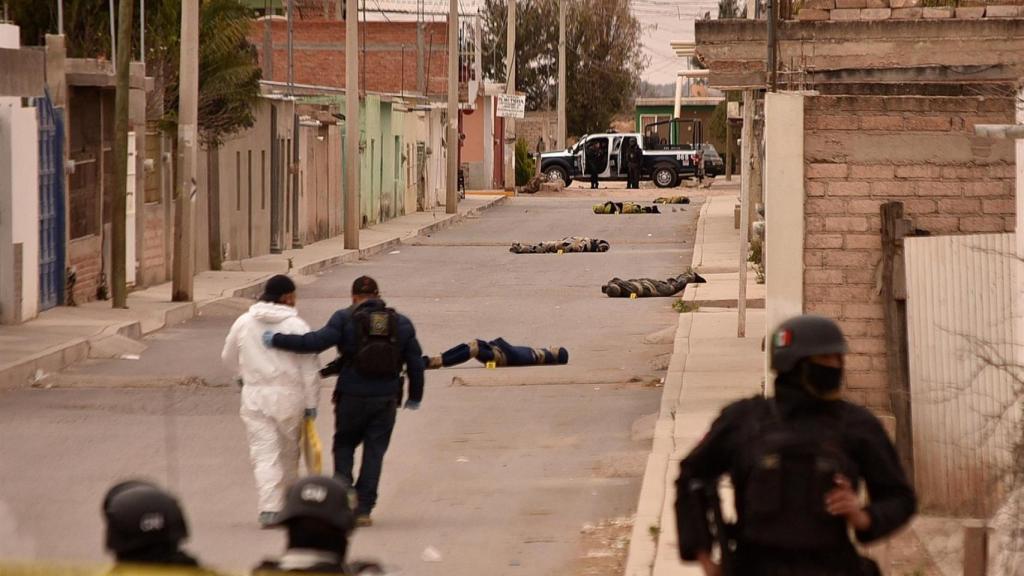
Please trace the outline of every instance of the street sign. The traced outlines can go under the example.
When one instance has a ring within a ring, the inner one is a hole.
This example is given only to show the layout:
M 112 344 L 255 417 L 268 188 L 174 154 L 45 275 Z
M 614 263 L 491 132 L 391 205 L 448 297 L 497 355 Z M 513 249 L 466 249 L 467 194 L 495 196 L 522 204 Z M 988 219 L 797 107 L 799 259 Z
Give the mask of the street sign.
M 727 102 L 727 116 L 729 120 L 734 120 L 742 119 L 742 115 L 740 106 L 740 102 Z
M 496 115 L 499 117 L 516 118 L 520 119 L 525 117 L 525 95 L 515 95 L 499 94 L 498 98 Z

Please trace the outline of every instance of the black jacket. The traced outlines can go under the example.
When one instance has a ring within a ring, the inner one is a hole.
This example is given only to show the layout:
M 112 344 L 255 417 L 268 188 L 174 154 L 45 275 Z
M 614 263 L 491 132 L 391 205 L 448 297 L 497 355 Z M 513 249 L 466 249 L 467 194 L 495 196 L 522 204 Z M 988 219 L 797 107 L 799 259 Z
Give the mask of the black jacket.
M 273 347 L 300 353 L 318 353 L 335 346 L 341 356 L 351 358 L 357 353 L 355 326 L 351 320 L 356 307 L 350 307 L 335 312 L 323 328 L 303 335 L 274 334 Z M 424 370 L 421 345 L 417 342 L 414 325 L 407 317 L 398 314 L 398 338 L 402 356 L 409 379 L 409 399 L 418 402 L 422 400 L 424 388 Z M 341 395 L 368 397 L 401 396 L 403 382 L 401 376 L 385 379 L 371 379 L 363 377 L 350 366 L 344 363 L 337 381 L 336 390 Z M 381 300 L 369 300 L 359 305 L 382 309 L 386 304 Z
M 750 426 L 764 417 L 766 406 L 775 401 L 776 417 L 800 422 L 812 429 L 838 431 L 843 451 L 859 471 L 860 478 L 850 478 L 857 486 L 861 480 L 866 484 L 871 503 L 865 508 L 871 519 L 870 529 L 855 534 L 858 540 L 865 543 L 885 537 L 904 525 L 916 511 L 915 495 L 904 474 L 895 449 L 878 419 L 865 408 L 843 401 L 826 402 L 815 399 L 801 389 L 778 385 L 776 398 L 769 400 L 758 397 L 737 401 L 724 408 L 707 434 L 680 464 L 676 505 L 680 553 L 683 560 L 694 561 L 698 552 L 711 550 L 711 538 L 702 501 L 692 487 L 696 485 L 714 486 L 722 475 L 729 474 L 737 495 L 744 493 L 745 462 L 742 456 L 750 437 Z M 856 558 L 852 544 L 846 539 L 844 549 L 820 554 L 821 562 L 829 563 L 841 558 Z M 741 524 L 743 520 L 742 503 L 737 498 L 737 514 Z M 743 542 L 739 541 L 739 557 L 743 559 Z M 814 557 L 805 555 L 802 560 L 814 562 Z M 794 556 L 782 554 L 783 558 Z

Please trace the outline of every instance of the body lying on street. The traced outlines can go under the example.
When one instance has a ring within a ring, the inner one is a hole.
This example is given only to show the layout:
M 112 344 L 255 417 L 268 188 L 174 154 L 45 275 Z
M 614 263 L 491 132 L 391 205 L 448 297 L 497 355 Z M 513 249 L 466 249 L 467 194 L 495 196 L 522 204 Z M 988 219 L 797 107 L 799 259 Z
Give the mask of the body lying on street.
M 605 252 L 609 250 L 610 246 L 607 241 L 599 239 L 593 239 L 585 237 L 568 237 L 555 241 L 546 241 L 534 244 L 526 244 L 514 242 L 510 248 L 510 252 L 520 254 L 537 253 L 580 252 Z
M 615 277 L 601 288 L 602 292 L 611 297 L 629 297 L 634 294 L 638 297 L 667 297 L 672 296 L 683 291 L 689 283 L 706 283 L 705 279 L 694 272 L 690 271 L 673 278 L 669 278 L 663 281 L 647 278 L 623 280 Z

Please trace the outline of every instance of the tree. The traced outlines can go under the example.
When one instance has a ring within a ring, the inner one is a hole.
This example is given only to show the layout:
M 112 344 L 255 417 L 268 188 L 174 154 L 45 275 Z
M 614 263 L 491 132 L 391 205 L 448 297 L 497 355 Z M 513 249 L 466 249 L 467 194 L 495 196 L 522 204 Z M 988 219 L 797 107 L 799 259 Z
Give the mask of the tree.
M 567 100 L 567 116 L 568 132 L 575 135 L 606 130 L 615 115 L 632 109 L 633 99 L 640 84 L 640 75 L 648 62 L 642 53 L 640 24 L 631 13 L 627 2 L 619 0 L 564 0 L 566 4 Z M 517 42 L 515 59 L 517 88 L 525 93 L 529 111 L 552 107 L 557 98 L 558 0 L 517 0 Z M 507 5 L 506 0 L 484 0 L 482 15 L 484 76 L 501 82 L 505 77 Z
M 739 4 L 739 0 L 719 0 L 718 11 L 718 19 L 746 18 L 747 12 L 746 3 L 743 4 L 742 11 Z
M 253 24 L 253 13 L 237 0 L 203 0 L 200 17 L 199 114 L 199 130 L 202 141 L 209 146 L 218 146 L 225 137 L 253 125 L 254 118 L 252 110 L 260 92 L 259 84 L 262 74 L 258 61 L 256 48 L 247 39 Z M 178 106 L 179 34 L 181 4 L 179 0 L 163 0 L 156 3 L 155 17 L 148 27 L 153 31 L 154 45 L 147 55 L 147 64 L 163 82 L 164 125 L 167 130 L 175 126 Z
M 237 0 L 202 0 L 200 31 L 200 86 L 199 117 L 200 137 L 206 145 L 218 145 L 223 138 L 254 124 L 252 108 L 259 95 L 261 74 L 256 49 L 246 38 L 253 24 L 253 12 Z M 173 133 L 176 123 L 181 7 L 181 0 L 148 0 L 146 5 L 147 73 L 156 78 L 155 97 L 161 101 L 165 113 L 162 126 Z M 65 30 L 69 57 L 110 57 L 109 0 L 63 0 L 65 4 Z M 40 44 L 45 34 L 57 32 L 56 0 L 49 0 L 44 7 L 40 7 L 41 0 L 8 0 L 14 20 L 22 26 L 22 40 L 27 44 Z M 137 35 L 133 49 L 138 50 Z M 139 17 L 135 14 L 135 27 Z

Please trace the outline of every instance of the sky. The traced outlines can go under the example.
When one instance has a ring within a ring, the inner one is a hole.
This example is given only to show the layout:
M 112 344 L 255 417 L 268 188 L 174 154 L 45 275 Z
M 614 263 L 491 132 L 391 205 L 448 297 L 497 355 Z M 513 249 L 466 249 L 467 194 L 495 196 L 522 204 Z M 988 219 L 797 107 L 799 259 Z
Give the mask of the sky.
M 649 64 L 642 76 L 644 80 L 655 84 L 674 83 L 677 72 L 687 67 L 687 62 L 675 56 L 670 44 L 674 41 L 693 42 L 694 21 L 710 11 L 713 17 L 717 16 L 718 0 L 628 0 L 634 14 L 644 28 L 644 52 L 649 58 Z M 373 10 L 404 10 L 415 14 L 418 2 L 422 1 L 425 12 L 436 12 L 435 19 L 442 19 L 448 8 L 448 0 L 365 0 L 369 19 L 381 19 L 380 11 L 374 15 Z M 481 2 L 477 0 L 458 0 L 461 13 L 474 12 Z M 415 16 L 389 13 L 388 17 L 393 20 L 415 19 Z

